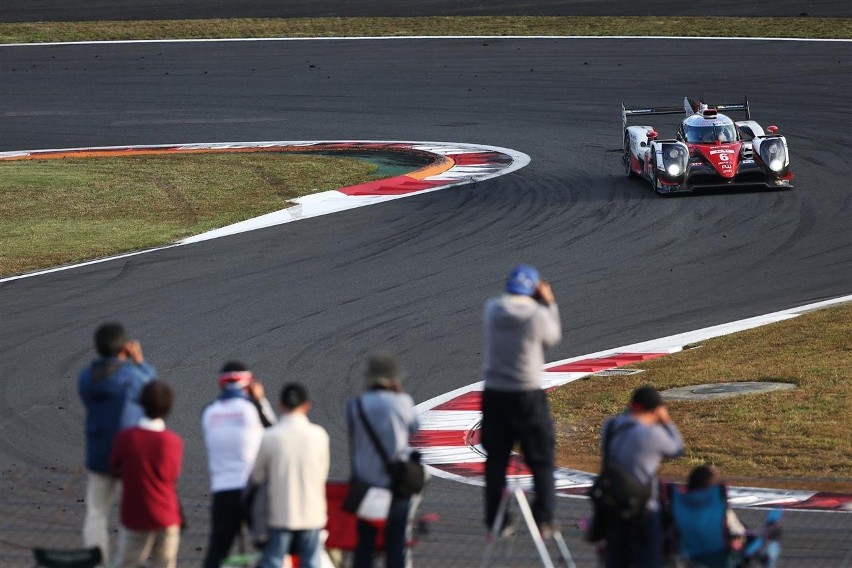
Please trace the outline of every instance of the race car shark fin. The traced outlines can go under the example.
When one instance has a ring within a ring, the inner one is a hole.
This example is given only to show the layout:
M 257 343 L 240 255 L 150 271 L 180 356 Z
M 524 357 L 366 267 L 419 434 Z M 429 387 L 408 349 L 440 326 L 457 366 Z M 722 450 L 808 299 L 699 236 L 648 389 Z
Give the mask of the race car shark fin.
M 684 109 L 687 116 L 697 113 L 701 110 L 701 103 L 685 96 L 684 101 Z

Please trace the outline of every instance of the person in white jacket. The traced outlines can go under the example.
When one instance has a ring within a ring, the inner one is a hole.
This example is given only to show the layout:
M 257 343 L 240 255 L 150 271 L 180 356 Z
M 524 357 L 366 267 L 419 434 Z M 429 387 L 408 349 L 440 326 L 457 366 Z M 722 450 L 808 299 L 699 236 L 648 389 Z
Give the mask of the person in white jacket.
M 282 390 L 280 400 L 281 417 L 276 425 L 268 429 L 264 434 L 251 476 L 252 484 L 267 486 L 267 539 L 258 568 L 280 568 L 285 555 L 291 553 L 298 557 L 300 568 L 320 568 L 322 553 L 320 534 L 327 521 L 326 485 L 330 462 L 329 437 L 325 429 L 309 420 L 307 415 L 311 405 L 306 388 L 298 383 L 288 383 Z
M 201 420 L 208 457 L 212 494 L 211 517 L 209 540 L 204 562 L 204 568 L 219 568 L 229 552 L 235 538 L 240 532 L 245 519 L 242 497 L 258 451 L 265 428 L 277 422 L 274 411 L 265 397 L 263 385 L 255 380 L 252 373 L 244 363 L 231 361 L 223 366 L 218 378 L 221 391 L 220 396 L 204 409 Z

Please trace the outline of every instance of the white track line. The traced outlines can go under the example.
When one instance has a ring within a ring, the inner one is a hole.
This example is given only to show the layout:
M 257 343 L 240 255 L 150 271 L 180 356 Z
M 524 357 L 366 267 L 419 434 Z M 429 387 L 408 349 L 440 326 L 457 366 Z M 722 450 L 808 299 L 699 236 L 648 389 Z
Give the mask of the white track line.
M 167 43 L 252 42 L 336 41 L 395 41 L 418 40 L 533 40 L 671 40 L 682 41 L 686 40 L 707 41 L 752 41 L 838 43 L 849 43 L 852 39 L 830 38 L 798 38 L 764 37 L 662 36 L 638 36 L 626 35 L 604 36 L 572 35 L 567 36 L 557 35 L 526 36 L 522 35 L 482 35 L 460 36 L 456 35 L 430 36 L 369 36 L 301 37 L 243 38 L 159 39 L 121 40 L 26 43 L 16 43 L 0 44 L 0 48 L 5 47 L 69 46 L 82 45 L 111 45 Z

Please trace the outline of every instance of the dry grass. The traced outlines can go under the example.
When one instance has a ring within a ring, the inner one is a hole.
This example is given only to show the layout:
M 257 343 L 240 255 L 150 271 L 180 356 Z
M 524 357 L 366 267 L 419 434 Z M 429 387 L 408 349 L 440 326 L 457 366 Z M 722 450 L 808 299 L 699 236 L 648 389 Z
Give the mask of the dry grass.
M 253 153 L 249 154 L 209 154 L 107 158 L 75 158 L 0 162 L 0 274 L 8 275 L 161 245 L 177 239 L 281 209 L 297 196 L 333 189 L 373 179 L 377 167 L 359 160 L 315 155 Z
M 617 377 L 596 377 L 571 383 L 552 392 L 551 399 L 558 430 L 558 458 L 561 465 L 596 472 L 599 466 L 599 431 L 605 416 L 621 412 L 635 387 L 651 383 L 660 390 L 697 384 L 736 381 L 777 381 L 797 384 L 796 389 L 717 400 L 671 402 L 668 407 L 686 442 L 686 455 L 663 466 L 662 475 L 681 480 L 695 466 L 707 462 L 716 464 L 731 481 L 742 484 L 755 483 L 765 486 L 801 487 L 833 491 L 852 492 L 852 379 L 852 303 L 811 313 L 787 321 L 707 341 L 701 347 L 634 366 L 646 371 L 638 375 Z
M 472 17 L 363 18 L 237 19 L 130 21 L 79 22 L 0 23 L 0 43 L 62 42 L 66 41 L 200 38 L 321 37 L 476 35 L 520 36 L 539 35 L 578 36 L 624 35 L 637 36 L 698 36 L 761 37 L 852 38 L 852 18 L 809 18 L 663 17 L 539 17 L 526 16 L 506 17 L 476 16 Z

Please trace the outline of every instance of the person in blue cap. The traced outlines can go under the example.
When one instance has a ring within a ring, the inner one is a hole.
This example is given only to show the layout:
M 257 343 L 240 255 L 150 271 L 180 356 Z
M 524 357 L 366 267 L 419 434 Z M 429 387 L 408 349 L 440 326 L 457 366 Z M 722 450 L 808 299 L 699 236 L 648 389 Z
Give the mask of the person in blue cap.
M 541 278 L 538 270 L 528 265 L 518 265 L 509 273 L 504 294 L 486 301 L 484 309 L 484 341 L 482 374 L 484 382 L 482 402 L 482 444 L 487 454 L 485 470 L 485 522 L 490 532 L 493 528 L 500 501 L 506 486 L 506 471 L 514 444 L 519 443 L 526 463 L 533 477 L 535 497 L 531 510 L 541 533 L 545 537 L 552 533 L 555 503 L 554 470 L 555 437 L 553 423 L 541 379 L 545 349 L 556 345 L 562 338 L 559 310 L 550 284 Z M 512 530 L 510 522 L 505 520 L 503 527 L 497 527 L 499 532 Z

